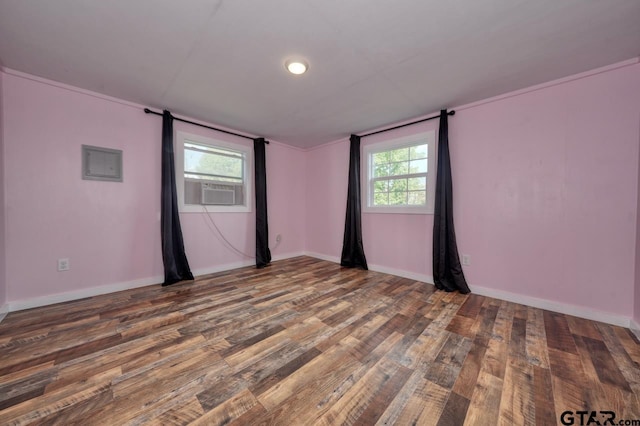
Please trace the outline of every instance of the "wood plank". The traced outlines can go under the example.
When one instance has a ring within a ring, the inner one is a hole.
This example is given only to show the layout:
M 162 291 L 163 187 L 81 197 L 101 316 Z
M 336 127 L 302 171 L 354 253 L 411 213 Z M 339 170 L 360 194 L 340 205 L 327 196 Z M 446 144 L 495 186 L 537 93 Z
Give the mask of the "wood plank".
M 166 287 L 151 286 L 8 314 L 0 325 L 0 424 L 100 424 L 317 424 L 556 424 L 563 410 L 614 410 L 620 419 L 640 419 L 640 345 L 630 330 L 481 296 L 436 291 L 432 285 L 376 272 L 344 268 L 332 263 L 303 256 L 273 263 L 268 269 L 242 268 L 199 277 L 195 282 Z
M 463 424 L 467 413 L 470 402 L 468 399 L 460 395 L 455 392 L 451 392 L 439 418 L 437 424 L 439 426 L 455 426 Z
M 566 318 L 564 315 L 557 313 L 548 311 L 544 311 L 545 334 L 546 333 L 548 347 L 554 349 L 566 352 L 573 354 L 577 354 L 577 350 Z
M 487 425 L 496 424 L 499 417 L 499 411 L 501 396 L 503 385 L 503 380 L 483 370 L 479 373 L 478 381 L 473 392 L 465 419 L 464 425 Z
M 485 297 L 473 294 L 468 295 L 466 300 L 457 312 L 457 315 L 469 318 L 474 319 L 479 315 L 483 304 L 485 300 Z
M 249 388 L 254 395 L 260 395 L 280 382 L 321 354 L 323 353 L 314 347 L 313 347 L 278 369 L 262 380 L 250 386 Z
M 402 366 L 383 360 L 371 369 L 359 380 L 318 419 L 317 424 L 331 425 L 340 424 L 354 424 L 366 410 L 370 404 L 374 401 L 377 391 L 385 386 Z
M 189 424 L 194 425 L 222 425 L 227 424 L 238 418 L 250 410 L 255 406 L 259 404 L 253 395 L 249 390 L 245 389 L 240 392 L 215 408 L 209 411 L 194 421 Z
M 456 334 L 451 334 L 438 354 L 436 358 L 424 377 L 428 380 L 448 390 L 452 388 L 457 378 L 463 363 L 472 345 L 472 341 Z
M 425 385 L 419 394 L 420 399 L 422 400 L 423 408 L 415 422 L 416 425 L 436 425 L 446 405 L 450 392 L 434 383 L 427 380 Z
M 392 377 L 381 386 L 377 391 L 373 399 L 357 419 L 355 423 L 374 425 L 382 415 L 391 402 L 405 384 L 412 372 L 410 369 L 400 366 Z
M 532 368 L 534 376 L 535 420 L 538 425 L 556 424 L 557 420 L 554 400 L 551 396 L 555 393 L 552 387 L 551 375 L 549 370 L 534 365 Z
M 419 371 L 413 371 L 403 386 L 399 391 L 396 396 L 376 423 L 376 425 L 407 424 L 413 424 L 418 418 L 424 407 L 424 400 L 415 395 L 424 387 L 427 381 L 423 378 L 423 374 Z
M 549 367 L 549 363 L 547 349 L 546 333 L 544 324 L 543 313 L 541 310 L 529 307 L 526 326 L 526 354 L 528 363 L 534 365 L 548 369 Z
M 606 346 L 602 341 L 593 339 L 586 337 L 582 337 L 590 356 L 601 383 L 606 383 L 619 388 L 625 391 L 631 392 L 631 389 L 628 383 L 620 371 Z
M 204 413 L 204 411 L 197 399 L 198 398 L 193 397 L 185 403 L 177 407 L 168 410 L 153 420 L 156 424 L 165 425 L 182 425 L 190 423 L 201 417 Z
M 468 400 L 470 400 L 486 353 L 489 338 L 478 335 L 475 339 L 463 364 L 452 389 L 454 392 Z
M 536 425 L 535 397 L 535 393 L 533 381 L 533 373 L 530 366 L 521 364 L 522 363 L 508 363 L 505 374 L 504 383 L 500 404 L 500 411 L 498 424 L 507 426 L 516 425 Z

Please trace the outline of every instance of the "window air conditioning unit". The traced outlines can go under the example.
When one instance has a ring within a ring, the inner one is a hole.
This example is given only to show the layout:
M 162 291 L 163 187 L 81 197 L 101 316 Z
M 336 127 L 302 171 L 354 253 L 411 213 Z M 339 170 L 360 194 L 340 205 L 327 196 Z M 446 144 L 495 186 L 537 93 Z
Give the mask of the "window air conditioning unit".
M 206 205 L 235 205 L 235 186 L 216 183 L 211 183 L 201 182 L 201 204 Z

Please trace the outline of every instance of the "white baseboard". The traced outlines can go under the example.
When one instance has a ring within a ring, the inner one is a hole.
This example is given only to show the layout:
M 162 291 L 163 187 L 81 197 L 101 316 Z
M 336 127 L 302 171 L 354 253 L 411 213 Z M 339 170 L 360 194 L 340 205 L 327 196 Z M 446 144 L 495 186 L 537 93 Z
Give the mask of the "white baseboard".
M 195 277 L 212 274 L 245 267 L 255 265 L 255 261 L 251 260 L 244 260 L 246 261 L 241 261 L 218 265 L 212 267 L 202 268 L 192 270 L 192 273 Z
M 601 311 L 591 308 L 578 306 L 560 302 L 494 289 L 477 286 L 470 286 L 472 293 L 485 296 L 538 308 L 569 315 L 619 326 L 626 327 L 630 327 L 630 318 L 623 316 Z
M 131 281 L 100 286 L 77 290 L 61 293 L 14 301 L 9 302 L 9 311 L 11 312 L 65 302 L 131 289 L 161 283 L 164 278 L 160 276 L 156 277 L 146 278 Z
M 0 310 L 0 321 L 9 312 L 22 310 L 75 300 L 137 288 L 162 283 L 165 277 L 158 276 L 130 281 L 76 290 L 67 292 L 8 302 Z M 254 265 L 256 263 L 252 260 L 241 261 L 219 265 L 212 267 L 196 269 L 192 271 L 195 277 Z M 273 256 L 273 260 L 280 260 L 305 255 L 302 251 L 293 253 L 281 254 Z M 3 314 L 3 309 L 6 310 Z
M 627 317 L 597 310 L 525 295 L 519 294 L 478 286 L 470 286 L 472 293 L 542 309 L 596 321 L 628 328 L 633 325 L 631 319 Z M 432 284 L 434 283 L 433 277 L 426 275 L 405 271 L 374 264 L 370 264 L 368 269 L 379 272 L 386 273 L 427 283 Z M 341 262 L 338 257 L 312 252 L 305 252 L 308 256 L 336 263 Z M 640 325 L 636 324 L 636 335 L 640 336 Z
M 304 251 L 304 255 L 322 260 L 340 264 L 340 258 L 335 256 L 331 256 L 319 253 L 306 251 L 305 253 Z
M 640 324 L 627 317 L 587 308 L 549 300 L 478 286 L 470 286 L 472 293 L 489 297 L 574 316 L 629 328 L 640 338 Z M 159 276 L 83 289 L 56 294 L 9 302 L 0 307 L 0 321 L 10 312 L 33 308 L 121 291 L 161 283 L 164 277 Z M 427 283 L 433 284 L 433 277 L 427 275 L 410 272 L 371 263 L 368 268 L 373 271 L 394 275 Z M 248 260 L 192 270 L 195 276 L 205 275 L 254 265 L 254 260 Z M 304 255 L 335 263 L 340 263 L 339 257 L 313 252 L 304 251 L 281 254 L 272 256 L 274 261 L 281 260 Z
M 277 261 L 296 257 L 308 255 L 304 251 L 300 251 L 298 252 L 294 252 L 282 254 L 276 254 L 272 256 L 272 261 Z
M 211 274 L 255 265 L 255 260 L 251 259 L 219 265 L 211 267 L 192 270 L 193 276 L 199 276 Z M 305 255 L 305 252 L 291 252 L 293 253 L 278 254 L 272 256 L 272 261 L 276 261 Z
M 434 283 L 433 277 L 428 275 L 410 272 L 397 269 L 374 264 L 369 264 L 368 266 L 370 270 L 377 272 L 389 274 L 430 284 L 433 285 Z
M 0 324 L 9 311 L 9 307 L 8 303 L 3 304 L 5 305 L 0 306 Z
M 375 264 L 368 264 L 369 270 L 388 274 L 423 282 L 430 284 L 433 284 L 433 277 L 428 275 L 416 273 L 398 269 Z M 304 255 L 335 263 L 340 263 L 340 258 L 319 253 L 313 252 L 305 252 Z
M 631 319 L 630 322 L 630 329 L 639 340 L 640 338 L 640 324 L 633 319 Z

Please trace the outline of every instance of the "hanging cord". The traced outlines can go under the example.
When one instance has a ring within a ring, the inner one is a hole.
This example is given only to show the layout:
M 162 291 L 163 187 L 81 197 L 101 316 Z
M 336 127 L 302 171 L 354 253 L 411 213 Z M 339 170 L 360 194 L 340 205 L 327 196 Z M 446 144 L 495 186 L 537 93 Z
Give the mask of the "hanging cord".
M 206 208 L 206 206 L 202 206 L 204 212 L 206 213 L 209 220 L 212 224 L 219 235 L 229 248 L 236 252 L 238 254 L 247 258 L 255 259 L 255 256 L 249 255 L 238 249 L 229 241 L 225 237 L 221 230 L 217 226 L 210 213 Z M 274 250 L 280 245 L 280 241 L 277 241 L 275 246 L 269 250 Z
M 249 255 L 238 249 L 229 241 L 225 238 L 224 234 L 221 231 L 217 226 L 210 213 L 206 208 L 207 207 L 203 205 L 202 207 L 204 212 L 208 215 L 207 216 L 219 235 L 229 248 L 236 252 L 238 254 L 247 258 L 255 259 L 255 256 L 251 255 Z

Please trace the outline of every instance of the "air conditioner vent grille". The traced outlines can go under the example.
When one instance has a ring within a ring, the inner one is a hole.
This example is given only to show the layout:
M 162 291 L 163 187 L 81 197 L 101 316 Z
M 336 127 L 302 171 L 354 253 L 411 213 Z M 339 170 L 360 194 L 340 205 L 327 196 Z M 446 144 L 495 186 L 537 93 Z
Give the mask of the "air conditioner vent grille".
M 203 183 L 201 185 L 201 204 L 206 205 L 235 205 L 235 196 L 236 192 L 234 186 L 214 183 Z

